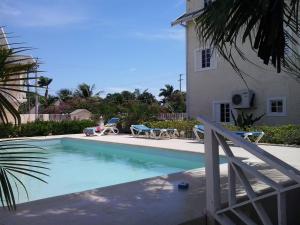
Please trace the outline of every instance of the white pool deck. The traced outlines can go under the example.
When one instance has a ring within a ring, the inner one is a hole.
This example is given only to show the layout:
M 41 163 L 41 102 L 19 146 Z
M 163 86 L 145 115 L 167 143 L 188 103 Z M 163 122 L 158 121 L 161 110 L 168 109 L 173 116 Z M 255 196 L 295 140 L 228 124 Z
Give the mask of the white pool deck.
M 8 212 L 4 210 L 0 210 L 0 225 L 101 225 L 140 225 L 148 224 L 155 225 L 173 225 L 180 224 L 199 217 L 203 215 L 205 206 L 205 181 L 203 168 L 196 170 L 163 176 L 124 184 L 56 197 L 22 204 L 18 206 L 18 210 L 14 213 Z M 41 137 L 36 139 L 44 139 L 61 138 L 66 137 L 117 143 L 155 147 L 204 153 L 204 145 L 194 140 L 184 140 L 180 139 L 164 140 L 156 140 L 140 138 L 134 138 L 128 135 L 111 135 L 100 137 L 88 137 L 81 134 L 77 135 L 72 135 Z M 267 145 L 259 145 L 263 149 L 295 167 L 300 169 L 300 148 L 294 147 L 275 146 Z M 260 161 L 243 150 L 237 147 L 232 147 L 233 152 L 239 157 L 246 158 L 249 163 L 255 163 L 259 165 Z M 220 166 L 222 178 L 222 195 L 224 200 L 226 195 L 226 186 L 227 166 L 224 164 Z M 177 184 L 183 181 L 189 182 L 191 188 L 187 191 L 178 191 Z M 274 173 L 274 178 L 280 180 L 284 180 L 284 178 Z M 265 168 L 266 172 L 272 175 L 273 171 Z M 258 188 L 263 185 L 257 184 Z

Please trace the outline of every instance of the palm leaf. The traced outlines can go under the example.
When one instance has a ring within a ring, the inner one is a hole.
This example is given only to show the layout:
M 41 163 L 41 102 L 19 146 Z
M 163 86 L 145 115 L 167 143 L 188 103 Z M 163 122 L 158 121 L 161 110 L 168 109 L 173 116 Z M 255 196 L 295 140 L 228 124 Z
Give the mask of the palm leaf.
M 33 178 L 46 183 L 44 178 L 48 176 L 44 171 L 49 169 L 45 166 L 41 165 L 48 165 L 47 158 L 43 156 L 47 153 L 41 150 L 41 148 L 31 145 L 20 142 L 4 141 L 0 141 L 0 198 L 2 205 L 6 207 L 10 210 L 15 210 L 17 203 L 15 199 L 15 195 L 18 194 L 19 196 L 19 190 L 18 186 L 22 187 L 28 197 L 28 192 L 26 187 L 21 178 L 18 178 L 18 174 L 27 177 Z M 13 183 L 17 187 L 13 189 Z
M 22 174 L 22 177 L 27 177 L 38 180 L 42 182 L 47 182 L 43 179 L 48 175 L 44 172 L 49 169 L 46 167 L 47 163 L 47 159 L 42 148 L 21 142 L 8 140 L 0 140 L 0 201 L 2 205 L 10 210 L 15 210 L 17 202 L 14 196 L 19 196 L 20 190 L 19 186 L 24 190 L 28 199 L 29 199 L 27 188 L 20 177 L 17 176 Z M 8 43 L 0 45 L 0 123 L 7 123 L 11 122 L 10 117 L 12 117 L 16 125 L 20 125 L 21 121 L 19 113 L 17 109 L 19 103 L 16 94 L 21 93 L 31 93 L 29 88 L 37 88 L 38 86 L 30 84 L 30 81 L 38 79 L 30 75 L 37 72 L 38 63 L 30 57 L 21 55 L 23 53 L 33 48 L 19 47 L 17 43 L 9 46 Z M 0 34 L 0 39 L 6 39 L 4 32 L 1 36 Z
M 300 68 L 298 62 L 299 54 L 293 50 L 298 43 L 297 39 L 300 38 L 298 18 L 299 0 L 293 0 L 289 1 L 285 0 L 215 0 L 207 8 L 199 10 L 200 14 L 195 20 L 196 28 L 199 38 L 203 43 L 207 43 L 215 48 L 225 60 L 227 60 L 234 69 L 242 76 L 246 72 L 241 70 L 235 61 L 237 55 L 243 59 L 251 62 L 242 46 L 247 41 L 251 44 L 251 48 L 266 65 L 271 64 L 276 68 L 278 73 L 283 70 L 293 76 L 300 77 Z
M 28 56 L 24 56 L 27 51 L 33 49 L 28 47 L 17 46 L 19 43 L 15 44 L 16 46 L 12 46 L 7 43 L 1 45 L 0 50 L 0 112 L 0 120 L 4 123 L 11 122 L 9 118 L 13 118 L 15 124 L 20 124 L 20 117 L 17 108 L 20 103 L 16 97 L 15 97 L 17 93 L 32 93 L 29 88 L 43 88 L 38 85 L 30 84 L 30 82 L 38 79 L 37 77 L 30 75 L 33 73 L 41 72 L 37 70 L 39 65 L 33 58 Z M 0 38 L 1 39 L 5 39 L 5 33 Z

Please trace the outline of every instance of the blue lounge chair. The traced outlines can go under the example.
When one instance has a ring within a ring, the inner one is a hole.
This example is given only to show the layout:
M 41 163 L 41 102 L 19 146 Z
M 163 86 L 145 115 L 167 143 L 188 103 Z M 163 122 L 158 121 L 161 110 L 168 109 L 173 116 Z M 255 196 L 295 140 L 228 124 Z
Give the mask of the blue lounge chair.
M 106 134 L 112 133 L 114 134 L 118 134 L 119 132 L 118 128 L 116 127 L 118 122 L 121 120 L 118 118 L 111 118 L 105 125 L 103 128 L 97 127 L 95 127 L 85 128 L 83 132 L 84 132 L 86 136 L 102 136 Z M 100 131 L 100 133 L 97 132 Z
M 141 136 L 142 135 L 147 136 L 145 137 L 150 137 L 154 135 L 153 133 L 153 129 L 150 128 L 144 125 L 131 125 L 130 129 L 132 134 L 132 136 L 137 137 Z
M 251 139 L 248 137 L 255 137 L 255 143 L 258 144 L 261 139 L 264 135 L 265 133 L 261 131 L 249 132 L 240 131 L 236 131 L 235 134 L 251 142 Z M 199 133 L 205 134 L 204 133 L 204 126 L 202 125 L 196 125 L 193 129 L 193 131 L 198 141 L 199 139 L 200 141 Z
M 177 136 L 179 136 L 177 129 L 164 129 L 154 128 L 150 128 L 144 125 L 133 125 L 130 127 L 132 135 L 135 137 L 139 137 L 140 135 L 144 135 L 149 138 L 161 139 L 162 138 L 173 138 Z

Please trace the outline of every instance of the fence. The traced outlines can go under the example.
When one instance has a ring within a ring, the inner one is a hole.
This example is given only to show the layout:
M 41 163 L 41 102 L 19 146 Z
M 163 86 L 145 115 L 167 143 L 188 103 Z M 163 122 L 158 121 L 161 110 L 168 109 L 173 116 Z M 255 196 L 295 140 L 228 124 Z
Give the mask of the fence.
M 21 114 L 21 123 L 24 124 L 36 121 L 36 120 L 45 121 L 59 121 L 68 120 L 70 119 L 70 115 L 66 114 L 37 114 L 39 115 L 33 114 Z
M 162 113 L 158 115 L 157 119 L 160 120 L 183 120 L 188 118 L 187 113 Z

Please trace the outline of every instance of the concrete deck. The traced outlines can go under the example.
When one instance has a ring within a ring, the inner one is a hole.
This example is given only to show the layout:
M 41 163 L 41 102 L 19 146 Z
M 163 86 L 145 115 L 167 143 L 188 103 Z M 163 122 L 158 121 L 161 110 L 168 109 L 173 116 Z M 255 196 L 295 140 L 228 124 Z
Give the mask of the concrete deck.
M 35 201 L 19 205 L 18 209 L 16 213 L 11 213 L 0 209 L 0 225 L 97 225 L 113 225 L 117 224 L 128 225 L 148 224 L 159 225 L 171 225 L 180 224 L 199 217 L 203 215 L 205 204 L 205 182 L 203 169 L 196 170 L 163 176 L 94 190 Z M 41 137 L 36 139 L 46 139 L 66 137 L 110 142 L 164 148 L 185 151 L 201 152 L 204 153 L 204 146 L 197 141 L 173 139 L 174 140 L 155 140 L 139 138 L 133 138 L 127 135 L 92 137 L 87 138 L 82 135 L 65 135 L 63 136 Z M 262 148 L 283 160 L 300 169 L 300 148 L 292 147 L 273 146 L 261 145 Z M 237 147 L 231 147 L 237 156 L 245 158 L 251 163 L 260 164 L 261 162 L 243 150 Z M 226 187 L 227 165 L 221 165 L 222 183 L 222 195 L 224 201 L 226 197 Z M 190 182 L 190 189 L 187 191 L 177 191 L 177 184 L 183 181 Z M 271 174 L 278 180 L 283 180 L 285 178 L 273 172 L 263 165 L 260 165 L 265 172 Z M 257 184 L 257 188 L 263 188 L 263 185 Z

